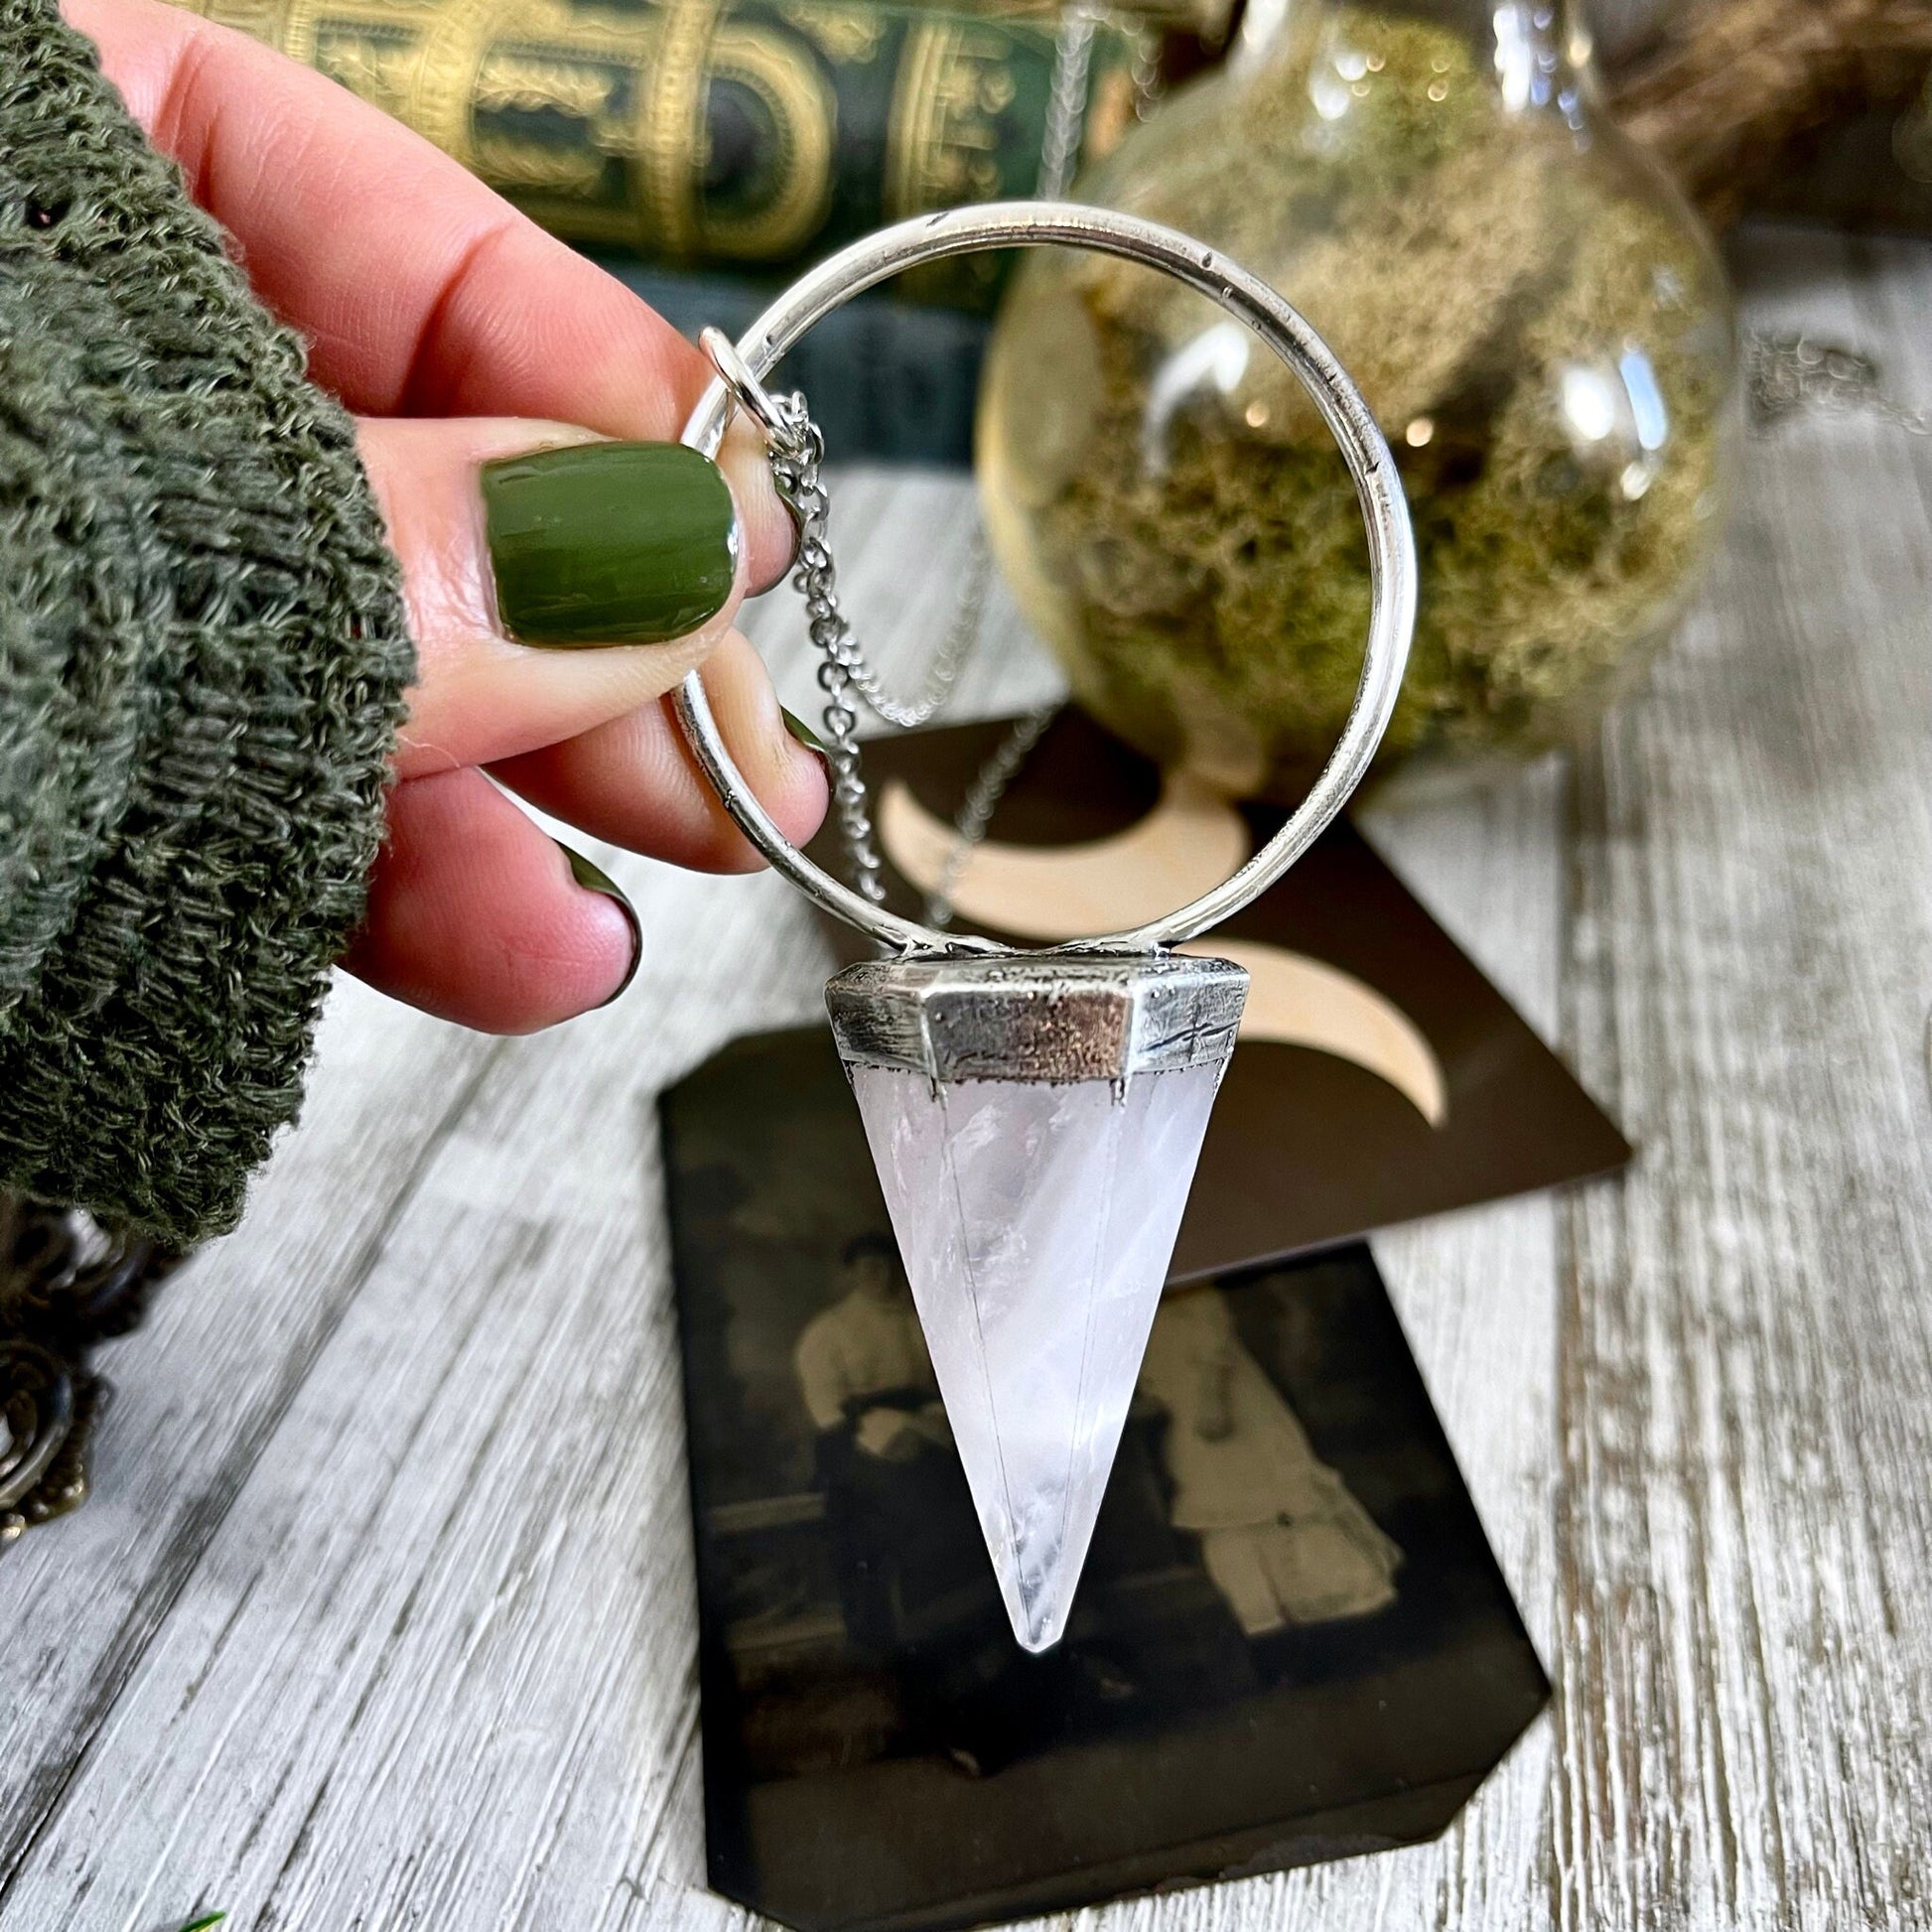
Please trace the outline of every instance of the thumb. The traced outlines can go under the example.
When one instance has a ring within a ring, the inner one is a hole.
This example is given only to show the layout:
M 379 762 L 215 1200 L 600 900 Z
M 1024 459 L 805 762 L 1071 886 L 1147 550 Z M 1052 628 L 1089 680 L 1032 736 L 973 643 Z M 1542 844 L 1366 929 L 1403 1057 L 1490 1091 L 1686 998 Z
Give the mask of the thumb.
M 781 566 L 765 516 L 748 546 L 733 484 L 718 465 L 679 444 L 611 442 L 569 425 L 519 419 L 364 419 L 357 428 L 360 452 L 401 567 L 419 670 L 396 761 L 401 778 L 507 759 L 571 739 L 652 703 L 669 691 L 726 636 L 753 570 L 765 581 Z

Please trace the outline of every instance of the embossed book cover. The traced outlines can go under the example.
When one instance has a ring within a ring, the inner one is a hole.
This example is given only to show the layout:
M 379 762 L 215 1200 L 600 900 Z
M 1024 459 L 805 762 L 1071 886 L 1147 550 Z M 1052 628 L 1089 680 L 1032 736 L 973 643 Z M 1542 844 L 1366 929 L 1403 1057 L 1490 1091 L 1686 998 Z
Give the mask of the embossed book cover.
M 554 233 L 572 241 L 672 262 L 784 264 L 815 257 L 881 224 L 930 209 L 1035 193 L 1040 176 L 1061 35 L 1053 17 L 1029 8 L 877 0 L 182 0 L 317 68 L 435 142 Z M 1153 44 L 1142 27 L 1103 17 L 1081 59 L 1076 147 L 1090 161 L 1130 125 L 1153 67 Z M 997 289 L 1003 258 L 976 255 L 904 278 L 919 299 L 983 308 Z

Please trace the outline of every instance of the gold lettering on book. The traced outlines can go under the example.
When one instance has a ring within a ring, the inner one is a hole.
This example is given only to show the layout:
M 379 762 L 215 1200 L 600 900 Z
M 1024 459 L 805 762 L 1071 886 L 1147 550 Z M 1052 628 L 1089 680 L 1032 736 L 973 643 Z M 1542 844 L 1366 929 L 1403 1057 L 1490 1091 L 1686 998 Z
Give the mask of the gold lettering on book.
M 982 74 L 978 89 L 978 104 L 985 113 L 996 116 L 1005 112 L 1013 105 L 1017 89 L 1012 73 L 1006 67 L 999 67 Z
M 416 37 L 406 30 L 366 28 L 359 24 L 328 20 L 317 23 L 313 61 L 316 68 L 374 105 L 399 118 L 407 117 L 409 90 L 418 56 Z
M 290 0 L 181 0 L 187 9 L 221 25 L 233 28 L 298 59 L 307 60 L 307 54 L 295 45 L 296 36 L 290 29 Z
M 701 216 L 702 239 L 708 253 L 750 260 L 783 260 L 799 254 L 823 225 L 834 191 L 832 164 L 837 126 L 837 96 L 816 63 L 793 42 L 759 25 L 734 21 L 720 28 L 714 40 L 709 73 L 713 79 L 733 81 L 755 93 L 768 112 L 776 148 L 776 187 L 759 207 L 739 212 L 705 208 Z M 700 154 L 692 164 L 701 171 L 706 157 Z
M 1012 42 L 1007 34 L 981 31 L 948 19 L 917 23 L 907 31 L 889 121 L 886 214 L 898 217 L 967 201 L 993 199 L 1007 187 L 998 159 L 1003 131 L 1000 118 L 1014 105 L 1017 89 L 1010 64 Z
M 478 77 L 491 40 L 506 15 L 522 26 L 529 12 L 524 0 L 444 0 L 434 8 L 422 34 L 402 118 L 417 131 L 477 173 L 481 172 L 473 135 L 473 103 Z M 342 15 L 379 13 L 380 0 L 374 5 L 339 8 Z
M 663 26 L 649 84 L 639 90 L 635 148 L 635 174 L 646 241 L 675 258 L 695 254 L 699 237 L 695 185 L 705 166 L 705 68 L 722 0 L 667 0 L 662 9 Z
M 521 50 L 492 47 L 480 73 L 473 103 L 479 111 L 534 113 L 549 110 L 584 123 L 594 123 L 609 107 L 618 76 L 608 69 L 595 68 Z
M 939 79 L 962 38 L 960 29 L 948 20 L 915 23 L 905 34 L 890 110 L 884 211 L 889 219 L 920 211 L 928 206 L 923 197 L 926 172 L 923 160 L 931 147 L 938 114 Z
M 820 48 L 831 62 L 841 65 L 861 65 L 873 61 L 886 37 L 887 17 L 871 8 L 828 4 L 809 4 L 804 0 L 789 0 L 778 8 L 781 19 Z
M 859 0 L 776 0 L 741 13 L 735 0 L 178 0 L 313 66 L 409 125 L 567 239 L 632 248 L 666 259 L 788 260 L 810 249 L 833 211 L 843 89 L 862 121 L 883 106 L 887 123 L 878 215 L 886 219 L 1028 189 L 1039 88 L 1053 52 L 1050 18 L 999 0 L 977 19 L 920 7 L 872 7 Z M 990 279 L 998 265 L 989 257 L 942 271 Z
M 474 137 L 479 173 L 507 194 L 546 194 L 585 199 L 595 197 L 605 183 L 612 152 L 622 152 L 622 121 L 611 109 L 623 79 L 623 69 L 609 65 L 565 58 L 555 51 L 499 46 L 490 48 L 480 70 L 474 99 Z M 514 118 L 506 125 L 490 116 L 520 117 L 562 125 L 572 138 L 567 141 L 547 140 L 519 131 Z

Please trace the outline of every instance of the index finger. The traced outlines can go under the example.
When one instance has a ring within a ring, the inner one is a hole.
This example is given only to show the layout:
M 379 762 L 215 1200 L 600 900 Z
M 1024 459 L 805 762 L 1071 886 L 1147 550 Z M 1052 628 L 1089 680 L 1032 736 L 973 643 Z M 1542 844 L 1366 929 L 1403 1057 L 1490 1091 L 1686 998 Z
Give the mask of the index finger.
M 67 19 L 100 48 L 103 68 L 155 144 L 181 164 L 194 197 L 235 236 L 257 296 L 311 340 L 311 372 L 355 412 L 378 415 L 513 415 L 568 421 L 618 438 L 674 438 L 711 372 L 699 353 L 633 294 L 503 202 L 453 159 L 334 81 L 229 29 L 154 0 L 65 0 Z

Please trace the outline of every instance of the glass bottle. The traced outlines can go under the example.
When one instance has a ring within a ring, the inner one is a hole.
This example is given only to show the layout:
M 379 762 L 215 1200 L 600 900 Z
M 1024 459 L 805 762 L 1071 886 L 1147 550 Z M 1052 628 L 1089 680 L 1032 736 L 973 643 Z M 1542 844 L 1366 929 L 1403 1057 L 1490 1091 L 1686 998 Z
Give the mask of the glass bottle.
M 1591 718 L 1668 633 L 1719 531 L 1734 359 L 1729 300 L 1716 252 L 1681 197 L 1597 107 L 1587 39 L 1558 0 L 1253 0 L 1228 68 L 1182 89 L 1075 192 L 1196 234 L 1269 280 L 1307 315 L 1358 381 L 1397 455 L 1417 526 L 1423 598 L 1410 673 L 1384 756 L 1538 751 Z M 1135 266 L 1055 250 L 1030 256 L 1001 314 L 982 390 L 978 458 L 990 537 L 1005 574 L 1090 711 L 1142 751 L 1245 794 L 1294 793 L 1337 737 L 1354 689 L 1367 616 L 1366 552 L 1348 480 L 1320 422 L 1282 364 L 1203 298 Z

